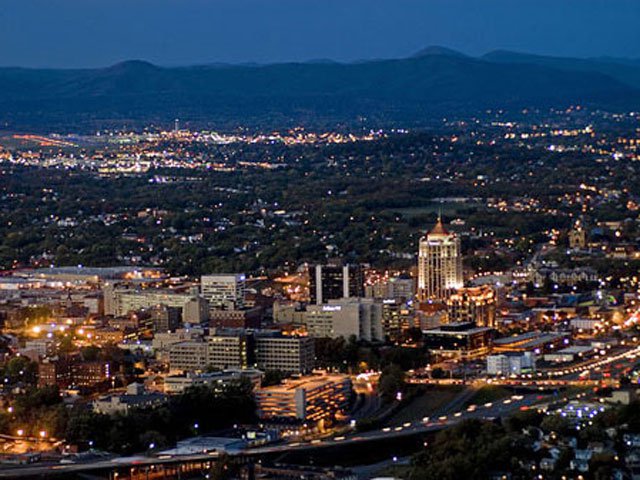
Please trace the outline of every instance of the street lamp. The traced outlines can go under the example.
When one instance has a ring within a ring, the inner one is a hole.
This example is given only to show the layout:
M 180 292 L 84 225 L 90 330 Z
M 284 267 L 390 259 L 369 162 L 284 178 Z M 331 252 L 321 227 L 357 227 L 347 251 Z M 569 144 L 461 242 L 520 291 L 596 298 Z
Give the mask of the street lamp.
M 17 436 L 23 436 L 24 434 L 24 430 L 22 429 L 18 429 L 16 433 L 17 433 Z
M 39 435 L 41 438 L 45 438 L 47 434 L 47 432 L 43 430 L 42 429 L 39 433 Z

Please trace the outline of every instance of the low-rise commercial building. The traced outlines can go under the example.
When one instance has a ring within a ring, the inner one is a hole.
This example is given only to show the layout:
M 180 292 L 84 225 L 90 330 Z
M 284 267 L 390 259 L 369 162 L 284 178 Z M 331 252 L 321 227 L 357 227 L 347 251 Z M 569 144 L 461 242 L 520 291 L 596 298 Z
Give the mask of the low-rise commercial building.
M 494 352 L 524 352 L 531 351 L 537 355 L 541 355 L 545 352 L 554 351 L 565 346 L 569 345 L 571 339 L 569 333 L 541 332 L 528 332 L 523 334 L 497 339 L 493 342 L 493 346 Z
M 42 387 L 56 384 L 59 388 L 64 389 L 71 387 L 92 387 L 98 384 L 108 381 L 111 377 L 111 366 L 109 362 L 97 361 L 83 361 L 80 357 L 56 358 L 45 358 L 38 365 L 38 386 Z
M 146 392 L 142 384 L 134 383 L 128 386 L 126 392 L 122 394 L 112 394 L 100 397 L 92 402 L 93 410 L 99 413 L 107 414 L 122 413 L 127 413 L 134 408 L 150 408 L 164 403 L 168 398 L 165 394 L 157 392 Z
M 432 354 L 446 358 L 479 356 L 488 353 L 491 347 L 493 330 L 488 327 L 478 327 L 472 322 L 460 322 L 440 326 L 440 327 L 423 331 L 423 340 L 424 344 Z
M 520 375 L 526 373 L 535 372 L 536 368 L 536 359 L 534 354 L 530 352 L 525 352 L 521 354 L 514 352 L 487 356 L 487 375 L 502 376 Z
M 222 390 L 227 386 L 245 379 L 251 382 L 254 388 L 259 388 L 263 377 L 263 372 L 253 369 L 235 369 L 233 370 L 225 370 L 220 372 L 216 372 L 196 374 L 190 372 L 178 375 L 170 375 L 164 378 L 164 391 L 168 394 L 178 394 L 183 392 L 188 388 L 198 386 L 207 386 Z
M 596 353 L 596 349 L 591 346 L 572 346 L 557 351 L 544 354 L 544 360 L 548 362 L 559 363 L 567 363 L 575 361 L 579 359 L 586 358 Z

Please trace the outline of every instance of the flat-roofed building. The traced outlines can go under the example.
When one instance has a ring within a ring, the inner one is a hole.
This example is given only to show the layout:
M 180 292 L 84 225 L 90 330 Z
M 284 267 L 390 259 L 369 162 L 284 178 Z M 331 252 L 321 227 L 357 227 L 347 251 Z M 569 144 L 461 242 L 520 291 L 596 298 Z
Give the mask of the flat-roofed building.
M 578 317 L 570 320 L 570 325 L 573 330 L 578 333 L 592 333 L 596 331 L 604 328 L 604 322 L 600 319 L 582 318 Z
M 178 308 L 182 311 L 184 307 L 194 296 L 190 293 L 182 293 L 167 289 L 152 288 L 139 290 L 131 289 L 104 288 L 105 301 L 105 315 L 124 316 L 128 313 L 161 305 Z
M 46 358 L 41 361 L 38 366 L 38 386 L 43 387 L 49 385 L 56 385 L 62 389 L 73 387 L 92 387 L 98 384 L 108 381 L 111 377 L 111 366 L 109 362 L 97 361 L 82 361 L 78 355 L 73 357 L 51 358 Z
M 349 298 L 350 299 L 332 300 L 322 305 L 308 305 L 304 318 L 309 336 L 335 338 L 342 337 L 347 338 L 354 336 L 358 339 L 370 341 L 379 341 L 384 339 L 382 324 L 382 303 L 369 298 L 363 298 L 359 299 Z
M 177 375 L 170 375 L 164 378 L 164 391 L 168 394 L 178 394 L 184 392 L 185 389 L 196 386 L 207 386 L 222 390 L 229 385 L 246 379 L 250 381 L 254 388 L 259 388 L 264 374 L 260 370 L 252 369 L 231 369 L 217 372 L 193 374 L 195 373 L 188 373 Z
M 488 353 L 491 347 L 492 336 L 493 330 L 488 327 L 478 327 L 472 322 L 460 322 L 440 326 L 440 327 L 423 331 L 423 340 L 424 344 L 432 354 L 443 357 L 466 357 L 482 355 Z
M 580 359 L 584 359 L 594 355 L 597 353 L 597 349 L 591 345 L 587 346 L 581 346 L 575 345 L 557 351 L 544 354 L 544 360 L 548 362 L 559 363 L 569 363 Z
M 127 414 L 132 408 L 150 408 L 163 404 L 167 399 L 167 395 L 157 392 L 147 392 L 142 384 L 133 383 L 128 385 L 125 393 L 121 394 L 112 394 L 100 397 L 92 402 L 93 409 L 98 413 L 107 414 L 122 413 Z
M 209 318 L 209 302 L 203 297 L 199 295 L 198 296 L 194 296 L 183 306 L 182 319 L 184 323 L 193 324 L 203 324 L 207 322 Z
M 564 332 L 560 333 L 550 332 L 527 332 L 527 333 L 498 339 L 493 342 L 493 350 L 498 353 L 503 352 L 524 352 L 529 351 L 534 352 L 537 356 L 547 351 L 555 351 L 559 348 L 569 345 L 570 341 L 570 334 Z
M 382 300 L 382 324 L 383 334 L 389 339 L 393 341 L 397 340 L 400 336 L 402 332 L 410 328 L 413 324 L 414 310 L 406 302 L 400 299 L 390 298 Z
M 175 371 L 195 371 L 204 370 L 208 365 L 208 349 L 207 342 L 198 340 L 189 340 L 171 344 L 168 349 L 169 353 L 169 362 L 170 370 Z
M 226 334 L 222 333 L 207 337 L 208 351 L 208 364 L 213 367 L 221 369 L 234 368 L 246 368 L 253 365 L 253 350 L 252 346 L 253 340 L 252 336 L 241 331 Z
M 348 408 L 352 392 L 352 386 L 350 378 L 345 375 L 313 375 L 285 381 L 280 385 L 261 388 L 255 392 L 255 396 L 259 417 L 263 419 L 289 419 L 302 421 L 317 422 L 324 420 L 330 420 L 344 414 Z
M 212 310 L 216 309 L 239 310 L 245 308 L 245 294 L 246 278 L 245 274 L 212 274 L 210 275 L 205 275 L 201 277 L 201 294 L 209 303 L 209 308 Z
M 487 375 L 503 376 L 518 375 L 529 372 L 535 372 L 536 366 L 536 360 L 535 355 L 531 352 L 519 353 L 515 352 L 506 353 L 487 356 Z
M 334 259 L 334 260 L 325 265 L 316 265 L 310 268 L 309 275 L 309 284 L 310 300 L 312 304 L 320 305 L 329 301 L 352 297 L 356 298 L 365 296 L 364 281 L 364 271 L 365 269 L 363 265 L 350 265 Z
M 277 370 L 289 373 L 307 373 L 312 371 L 315 365 L 315 344 L 313 338 L 306 337 L 268 336 L 258 335 L 255 340 L 255 355 L 257 366 L 263 370 Z
M 209 312 L 209 323 L 212 328 L 248 328 L 246 329 L 260 328 L 263 315 L 263 309 L 260 307 L 252 307 L 254 308 L 235 309 L 231 310 L 227 309 L 223 310 L 218 310 L 214 309 Z

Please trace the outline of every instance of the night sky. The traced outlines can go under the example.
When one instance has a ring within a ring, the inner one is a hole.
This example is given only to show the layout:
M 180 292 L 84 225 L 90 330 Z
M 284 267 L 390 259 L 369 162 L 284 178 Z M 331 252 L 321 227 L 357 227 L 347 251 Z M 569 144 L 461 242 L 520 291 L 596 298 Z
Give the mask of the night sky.
M 475 55 L 498 49 L 567 56 L 611 56 L 640 58 L 640 0 L 276 0 L 0 0 L 0 66 L 90 67 L 105 66 L 127 59 L 143 59 L 162 65 L 181 65 L 226 62 L 230 63 L 300 61 L 318 59 L 351 60 L 408 56 L 429 45 L 442 45 Z

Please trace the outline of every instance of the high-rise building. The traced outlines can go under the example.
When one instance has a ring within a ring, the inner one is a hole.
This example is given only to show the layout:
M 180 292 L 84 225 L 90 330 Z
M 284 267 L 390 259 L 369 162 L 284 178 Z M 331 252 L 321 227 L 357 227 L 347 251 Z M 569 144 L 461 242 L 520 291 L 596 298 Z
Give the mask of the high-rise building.
M 304 321 L 310 336 L 334 338 L 341 337 L 347 338 L 354 336 L 358 339 L 370 341 L 378 341 L 384 339 L 382 324 L 382 302 L 366 298 L 362 299 L 348 298 L 350 299 L 332 300 L 322 305 L 309 305 L 304 317 Z
M 462 261 L 460 239 L 455 233 L 451 233 L 446 230 L 439 216 L 436 226 L 419 241 L 418 266 L 418 294 L 421 301 L 445 301 L 451 293 L 463 286 Z
M 446 301 L 448 320 L 450 322 L 473 322 L 480 326 L 487 327 L 495 327 L 496 323 L 496 294 L 492 287 L 485 285 L 478 287 L 462 288 L 453 293 Z
M 382 300 L 382 327 L 384 335 L 390 340 L 394 341 L 398 339 L 403 331 L 408 330 L 412 325 L 412 321 L 414 313 L 412 309 L 407 303 L 400 300 L 391 298 Z
M 236 310 L 243 309 L 245 305 L 245 288 L 246 278 L 244 274 L 213 274 L 209 275 L 205 275 L 201 277 L 201 291 L 202 295 L 209 303 L 210 309 L 217 309 Z
M 320 305 L 331 300 L 354 297 L 364 297 L 364 269 L 362 265 L 351 265 L 335 262 L 325 265 L 317 265 L 311 268 L 309 273 L 310 279 L 310 299 L 312 304 Z

